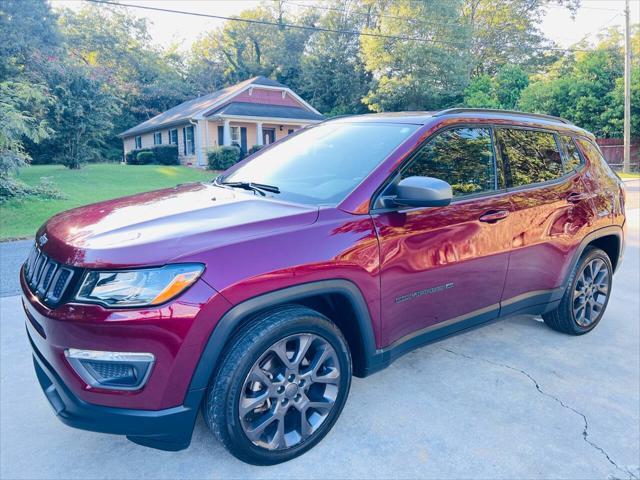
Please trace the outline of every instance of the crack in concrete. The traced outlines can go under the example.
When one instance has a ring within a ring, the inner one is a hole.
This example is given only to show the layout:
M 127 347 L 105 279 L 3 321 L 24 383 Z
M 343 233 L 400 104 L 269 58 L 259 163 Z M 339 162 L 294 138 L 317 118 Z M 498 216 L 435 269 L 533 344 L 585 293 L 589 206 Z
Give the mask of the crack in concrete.
M 629 479 L 635 480 L 639 480 L 637 476 L 627 469 L 618 465 L 604 449 L 588 438 L 589 436 L 589 425 L 586 415 L 567 404 L 559 398 L 544 391 L 536 379 L 524 370 L 505 364 L 479 357 L 475 357 L 443 347 L 439 348 L 453 355 L 459 356 L 471 360 L 479 360 L 486 363 L 511 370 L 519 373 L 527 377 L 535 386 L 538 392 L 544 396 L 552 399 L 564 408 L 569 410 L 582 418 L 584 424 L 582 436 L 585 442 L 598 451 L 607 459 L 607 461 L 619 471 L 627 475 Z

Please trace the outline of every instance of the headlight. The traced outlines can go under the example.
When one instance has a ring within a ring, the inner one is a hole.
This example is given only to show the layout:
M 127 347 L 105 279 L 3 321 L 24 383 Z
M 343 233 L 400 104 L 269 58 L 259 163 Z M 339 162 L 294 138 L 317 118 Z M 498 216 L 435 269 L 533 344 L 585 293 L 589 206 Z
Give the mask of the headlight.
M 98 303 L 106 306 L 117 307 L 134 307 L 161 304 L 177 296 L 195 282 L 204 270 L 203 264 L 175 264 L 157 268 L 149 268 L 133 270 L 91 271 L 86 274 L 76 296 L 77 301 L 88 303 Z

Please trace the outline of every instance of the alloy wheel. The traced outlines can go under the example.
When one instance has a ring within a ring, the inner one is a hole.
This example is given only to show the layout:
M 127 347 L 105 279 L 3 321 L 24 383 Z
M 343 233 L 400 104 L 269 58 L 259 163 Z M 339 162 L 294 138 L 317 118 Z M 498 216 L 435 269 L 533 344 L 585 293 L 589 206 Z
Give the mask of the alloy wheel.
M 303 333 L 289 336 L 280 340 L 267 349 L 254 364 L 245 379 L 239 401 L 239 416 L 244 433 L 254 445 L 270 450 L 283 450 L 296 446 L 313 435 L 329 416 L 338 396 L 340 381 L 340 366 L 336 352 L 329 342 L 319 335 Z
M 575 285 L 573 297 L 573 307 L 574 317 L 577 324 L 582 327 L 588 327 L 598 320 L 604 309 L 609 294 L 610 286 L 610 275 L 608 267 L 602 259 L 596 258 L 585 265 Z

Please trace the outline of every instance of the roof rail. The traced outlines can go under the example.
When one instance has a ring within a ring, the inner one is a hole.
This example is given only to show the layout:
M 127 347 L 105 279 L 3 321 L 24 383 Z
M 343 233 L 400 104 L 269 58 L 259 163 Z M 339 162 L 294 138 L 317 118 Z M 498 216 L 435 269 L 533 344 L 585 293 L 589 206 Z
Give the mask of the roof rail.
M 574 125 L 572 121 L 559 117 L 550 115 L 535 113 L 495 109 L 475 108 L 449 108 L 438 112 L 433 115 L 435 117 L 451 114 L 464 113 L 496 113 L 538 118 L 547 120 L 558 121 L 570 125 Z

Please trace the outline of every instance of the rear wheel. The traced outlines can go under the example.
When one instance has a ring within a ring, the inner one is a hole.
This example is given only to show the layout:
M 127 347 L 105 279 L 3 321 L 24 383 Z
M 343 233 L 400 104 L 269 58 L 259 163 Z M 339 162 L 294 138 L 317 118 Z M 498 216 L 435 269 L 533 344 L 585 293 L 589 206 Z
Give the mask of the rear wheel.
M 601 249 L 590 247 L 583 254 L 571 275 L 566 291 L 557 309 L 543 315 L 544 322 L 553 329 L 567 334 L 580 335 L 591 331 L 600 321 L 606 309 L 610 296 L 613 270 L 611 262 L 607 254 Z
M 262 315 L 254 320 L 249 327 L 238 335 L 222 360 L 220 368 L 208 391 L 204 410 L 207 422 L 215 434 L 230 452 L 240 459 L 253 464 L 268 465 L 290 460 L 311 448 L 327 434 L 337 419 L 345 403 L 351 381 L 351 361 L 346 341 L 337 327 L 320 313 L 304 307 L 287 306 Z

